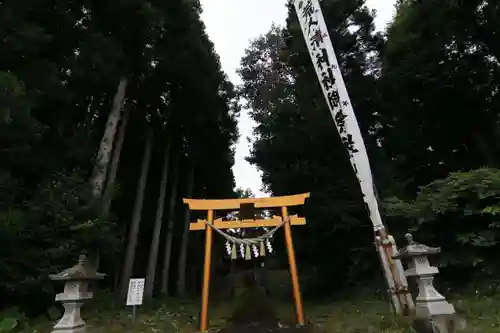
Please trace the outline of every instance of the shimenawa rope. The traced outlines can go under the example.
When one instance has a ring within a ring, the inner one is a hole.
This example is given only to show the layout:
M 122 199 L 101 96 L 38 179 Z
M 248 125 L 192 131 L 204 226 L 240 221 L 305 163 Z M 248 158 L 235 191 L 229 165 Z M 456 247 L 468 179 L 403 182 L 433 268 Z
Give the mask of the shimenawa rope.
M 232 244 L 231 253 L 231 259 L 237 259 L 237 252 L 236 245 L 241 245 L 245 246 L 245 259 L 250 261 L 251 257 L 251 246 L 259 244 L 260 246 L 259 252 L 260 256 L 265 256 L 265 242 L 274 236 L 274 235 L 284 224 L 289 222 L 289 219 L 284 219 L 279 225 L 262 235 L 257 237 L 251 238 L 240 238 L 232 236 L 214 226 L 214 225 L 205 220 L 205 224 L 226 239 L 226 241 Z

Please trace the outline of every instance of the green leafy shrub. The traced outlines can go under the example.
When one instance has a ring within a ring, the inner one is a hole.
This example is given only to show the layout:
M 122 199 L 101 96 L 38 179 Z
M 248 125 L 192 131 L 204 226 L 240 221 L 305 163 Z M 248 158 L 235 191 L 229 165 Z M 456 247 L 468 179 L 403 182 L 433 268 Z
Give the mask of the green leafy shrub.
M 439 257 L 439 265 L 458 279 L 457 273 L 466 280 L 472 277 L 491 277 L 498 270 L 495 260 L 495 254 L 499 250 L 500 230 L 500 169 L 483 168 L 464 172 L 451 173 L 447 178 L 434 181 L 421 189 L 414 201 L 406 202 L 393 197 L 385 202 L 386 213 L 391 223 L 391 228 L 401 236 L 404 232 L 411 231 L 416 241 L 429 245 L 442 247 L 443 252 Z
M 23 313 L 20 312 L 18 308 L 14 307 L 3 310 L 0 314 L 0 333 L 5 333 L 12 332 L 17 329 L 21 326 L 22 322 L 26 322 L 26 318 Z
M 53 282 L 49 280 L 48 275 L 59 272 L 75 263 L 79 254 L 90 249 L 99 249 L 105 260 L 115 254 L 119 244 L 118 234 L 112 221 L 97 218 L 91 205 L 88 181 L 80 171 L 57 174 L 43 182 L 25 203 L 12 209 L 0 217 L 0 239 L 3 245 L 0 250 L 0 259 L 6 269 L 0 270 L 0 294 L 7 295 L 1 299 L 8 299 L 10 304 L 26 304 L 25 310 L 30 316 L 42 314 L 54 298 Z

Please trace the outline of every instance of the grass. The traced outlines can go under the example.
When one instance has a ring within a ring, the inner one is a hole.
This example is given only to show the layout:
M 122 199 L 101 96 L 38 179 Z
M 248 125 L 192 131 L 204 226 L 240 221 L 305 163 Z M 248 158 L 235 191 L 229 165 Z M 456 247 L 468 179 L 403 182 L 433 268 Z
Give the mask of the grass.
M 156 300 L 150 305 L 138 308 L 136 320 L 133 320 L 131 309 L 108 302 L 100 302 L 90 310 L 84 311 L 83 315 L 88 325 L 88 333 L 135 333 L 139 332 L 188 333 L 197 331 L 198 323 L 199 303 L 195 301 L 181 301 L 173 299 Z M 305 304 L 307 320 L 316 325 L 320 332 L 335 333 L 404 333 L 415 332 L 409 327 L 410 319 L 392 315 L 389 310 L 389 304 L 381 300 L 357 300 L 336 302 L 329 304 Z M 467 320 L 466 333 L 500 333 L 500 295 L 488 296 L 477 294 L 453 299 L 458 314 Z M 211 304 L 210 313 L 210 326 L 213 331 L 223 327 L 227 322 L 235 305 L 234 303 L 227 303 Z M 291 304 L 280 303 L 276 307 L 276 312 L 284 323 L 294 323 L 294 312 Z M 46 321 L 36 323 L 22 332 L 28 333 L 49 333 L 53 324 Z

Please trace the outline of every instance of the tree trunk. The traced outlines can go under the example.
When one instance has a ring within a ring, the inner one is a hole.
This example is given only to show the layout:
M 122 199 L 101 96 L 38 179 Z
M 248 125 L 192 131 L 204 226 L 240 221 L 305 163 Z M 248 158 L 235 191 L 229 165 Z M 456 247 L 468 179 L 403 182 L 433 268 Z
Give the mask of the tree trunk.
M 185 213 L 183 223 L 183 228 L 181 238 L 181 242 L 179 260 L 178 268 L 177 285 L 177 292 L 179 296 L 184 297 L 186 296 L 186 274 L 187 252 L 188 243 L 189 235 L 190 211 L 189 207 L 185 207 Z M 186 197 L 190 198 L 193 194 L 196 164 L 196 159 L 192 159 L 191 165 L 187 181 L 187 190 Z
M 114 189 L 117 171 L 119 165 L 121 153 L 125 136 L 126 129 L 130 115 L 130 110 L 125 107 L 123 117 L 119 126 L 116 140 L 117 140 L 114 148 L 108 175 L 102 201 L 101 212 L 102 216 L 107 216 L 109 213 L 114 194 Z M 120 279 L 120 268 L 121 262 L 120 260 L 116 260 L 114 271 L 114 280 L 113 287 L 117 289 Z
M 153 131 L 149 130 L 146 141 L 144 155 L 141 167 L 141 172 L 137 188 L 131 224 L 128 239 L 126 253 L 121 280 L 120 295 L 125 296 L 128 288 L 128 282 L 131 277 L 135 258 L 135 252 L 138 239 L 139 230 L 141 219 L 141 215 L 145 193 L 146 183 L 147 185 L 148 171 L 150 162 L 153 143 Z
M 102 204 L 101 199 L 104 185 L 106 181 L 111 152 L 113 148 L 113 144 L 116 132 L 121 115 L 120 112 L 124 103 L 127 80 L 126 78 L 122 78 L 117 88 L 113 101 L 112 109 L 109 114 L 106 126 L 100 145 L 92 175 L 90 181 L 92 189 L 92 194 L 95 202 L 93 203 L 102 210 Z M 87 262 L 90 270 L 95 272 L 98 270 L 99 262 L 99 249 L 91 249 L 95 252 L 91 252 Z
M 102 195 L 103 189 L 106 179 L 111 152 L 113 147 L 113 143 L 120 118 L 120 113 L 125 96 L 125 91 L 128 79 L 122 78 L 119 84 L 113 100 L 113 105 L 109 115 L 104 134 L 101 141 L 96 161 L 91 179 L 93 197 L 100 201 Z
M 117 171 L 119 164 L 122 149 L 125 136 L 126 128 L 130 115 L 130 110 L 125 109 L 121 123 L 118 131 L 116 144 L 113 150 L 113 154 L 106 183 L 106 187 L 104 191 L 102 202 L 102 206 L 101 213 L 105 216 L 109 213 L 111 205 L 113 199 L 114 189 Z
M 161 174 L 160 190 L 158 199 L 155 223 L 154 228 L 151 246 L 149 254 L 145 288 L 145 299 L 152 299 L 154 286 L 158 256 L 159 245 L 162 226 L 163 217 L 165 202 L 169 165 L 170 141 L 169 141 L 165 150 L 162 173 Z
M 484 136 L 478 133 L 474 133 L 472 134 L 478 150 L 481 154 L 488 167 L 492 168 L 496 168 L 497 166 L 495 156 L 492 152 L 488 143 Z
M 169 275 L 171 259 L 171 253 L 173 234 L 173 227 L 175 216 L 175 210 L 177 198 L 178 176 L 178 170 L 180 162 L 180 158 L 181 152 L 179 151 L 176 155 L 174 163 L 174 169 L 172 175 L 173 182 L 172 183 L 172 189 L 169 202 L 169 219 L 167 225 L 167 234 L 165 242 L 164 255 L 162 274 L 161 293 L 166 294 L 168 293 Z

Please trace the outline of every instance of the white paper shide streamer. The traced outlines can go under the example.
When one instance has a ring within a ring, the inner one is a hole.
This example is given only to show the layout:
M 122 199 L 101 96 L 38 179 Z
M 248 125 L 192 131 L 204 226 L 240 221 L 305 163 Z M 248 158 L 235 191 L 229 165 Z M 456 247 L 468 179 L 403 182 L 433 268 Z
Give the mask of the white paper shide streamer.
M 349 153 L 350 161 L 359 182 L 375 232 L 384 228 L 380 214 L 374 190 L 372 175 L 366 149 L 363 140 L 337 60 L 318 0 L 294 0 L 294 5 L 307 46 L 324 95 L 342 141 Z

